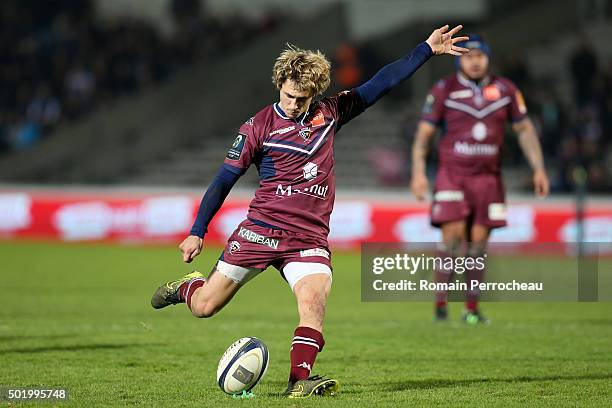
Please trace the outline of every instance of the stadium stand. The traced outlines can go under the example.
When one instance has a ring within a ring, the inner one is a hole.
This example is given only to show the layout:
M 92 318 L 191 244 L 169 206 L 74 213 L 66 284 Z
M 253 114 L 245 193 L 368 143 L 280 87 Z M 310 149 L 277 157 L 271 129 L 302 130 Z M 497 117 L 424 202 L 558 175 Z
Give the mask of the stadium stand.
M 111 84 L 96 90 L 92 101 L 75 110 L 81 120 L 66 123 L 70 115 L 61 113 L 61 124 L 54 133 L 56 140 L 31 151 L 13 153 L 0 160 L 0 172 L 4 181 L 35 181 L 116 183 L 136 185 L 199 186 L 208 182 L 220 163 L 238 125 L 259 109 L 266 100 L 275 98 L 274 89 L 267 80 L 273 55 L 267 50 L 279 50 L 287 39 L 307 48 L 325 44 L 324 50 L 337 62 L 336 79 L 346 83 L 369 76 L 374 68 L 406 51 L 406 44 L 416 43 L 434 22 L 414 24 L 360 44 L 347 44 L 342 7 L 337 6 L 307 20 L 286 23 L 308 25 L 314 20 L 321 31 L 320 38 L 300 38 L 293 35 L 297 30 L 269 30 L 275 23 L 266 23 L 261 28 L 267 35 L 234 53 L 204 46 L 204 51 L 193 51 L 182 32 L 180 44 L 167 42 L 146 27 L 134 25 L 136 39 L 155 38 L 162 53 L 170 58 L 149 68 L 142 86 L 139 77 L 123 81 L 136 86 L 124 88 Z M 586 10 L 577 11 L 574 2 L 564 0 L 560 2 L 514 2 L 510 13 L 505 1 L 492 2 L 487 16 L 469 23 L 470 31 L 484 33 L 493 45 L 495 70 L 511 78 L 523 89 L 533 119 L 540 133 L 554 189 L 560 192 L 573 190 L 572 171 L 578 165 L 588 170 L 591 191 L 610 191 L 612 186 L 608 172 L 612 165 L 612 101 L 612 67 L 610 51 L 603 47 L 594 47 L 595 55 L 583 51 L 580 58 L 590 58 L 594 61 L 587 100 L 576 94 L 570 61 L 580 39 L 610 38 L 609 18 Z M 405 188 L 409 174 L 409 147 L 424 95 L 435 80 L 452 72 L 454 63 L 450 60 L 424 66 L 401 90 L 394 91 L 382 104 L 346 126 L 336 143 L 338 184 L 349 189 L 376 188 Z M 509 136 L 505 158 L 507 185 L 510 191 L 529 191 L 529 170 L 514 139 Z M 52 130 L 57 124 L 48 88 L 44 84 L 33 91 L 29 114 Z M 62 109 L 69 109 L 67 99 L 87 88 L 87 74 L 71 74 L 74 84 L 56 98 Z M 240 183 L 244 186 L 256 185 L 257 178 L 252 170 Z M 182 5 L 174 10 L 175 18 L 185 19 L 191 15 Z M 211 115 L 212 107 L 229 106 L 224 115 Z M 111 37 L 121 31 L 121 22 L 115 22 Z M 514 28 L 526 24 L 534 28 L 525 33 Z M 237 73 L 229 85 L 226 78 L 229 71 Z M 237 105 L 234 95 L 248 93 Z M 165 81 L 163 86 L 148 86 L 149 82 Z M 249 70 L 238 69 L 245 61 L 249 61 Z M 3 110 L 3 123 L 6 130 L 7 112 Z M 23 133 L 27 144 L 29 130 L 26 126 Z M 243 45 L 244 38 L 238 35 L 237 44 Z M 21 112 L 28 112 L 27 105 L 21 104 Z M 548 15 L 544 22 L 537 19 L 543 14 Z M 208 61 L 203 54 L 216 56 Z M 145 61 L 158 61 L 153 55 Z M 178 67 L 183 67 L 180 75 L 176 75 Z M 192 30 L 199 36 L 201 28 Z M 220 28 L 217 36 L 225 37 Z

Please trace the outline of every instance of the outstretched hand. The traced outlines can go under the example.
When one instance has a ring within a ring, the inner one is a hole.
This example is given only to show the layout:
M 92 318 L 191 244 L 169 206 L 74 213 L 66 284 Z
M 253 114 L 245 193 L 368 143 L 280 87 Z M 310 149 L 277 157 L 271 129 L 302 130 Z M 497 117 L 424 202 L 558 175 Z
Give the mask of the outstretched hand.
M 183 261 L 187 263 L 191 263 L 195 257 L 201 253 L 203 241 L 199 236 L 190 235 L 178 246 L 182 254 Z
M 460 56 L 468 52 L 469 49 L 453 45 L 459 42 L 469 40 L 469 37 L 465 36 L 453 38 L 454 35 L 464 27 L 460 24 L 449 31 L 449 25 L 445 25 L 433 31 L 426 42 L 431 48 L 434 55 L 451 54 L 449 55 Z

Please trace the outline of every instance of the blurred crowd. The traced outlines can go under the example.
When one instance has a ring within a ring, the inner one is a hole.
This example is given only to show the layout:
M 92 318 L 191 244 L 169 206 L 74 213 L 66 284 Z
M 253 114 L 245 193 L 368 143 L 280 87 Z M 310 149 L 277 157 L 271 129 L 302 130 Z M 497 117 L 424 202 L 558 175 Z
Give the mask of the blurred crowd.
M 554 79 L 541 78 L 536 80 L 530 74 L 525 61 L 521 56 L 515 55 L 508 59 L 502 67 L 502 73 L 516 83 L 525 95 L 530 112 L 530 116 L 537 128 L 540 136 L 545 157 L 548 164 L 553 191 L 567 192 L 572 191 L 581 180 L 581 174 L 586 174 L 586 181 L 589 191 L 596 192 L 612 191 L 612 186 L 610 169 L 612 169 L 612 60 L 606 64 L 600 61 L 590 42 L 584 37 L 572 52 L 567 62 L 567 68 L 572 80 L 572 88 L 571 103 L 566 104 L 562 102 Z M 516 145 L 512 145 L 508 161 L 516 163 L 524 162 L 520 151 Z
M 168 9 L 175 28 L 171 35 L 163 36 L 151 22 L 127 17 L 103 22 L 97 14 L 93 2 L 88 0 L 55 0 L 51 2 L 35 0 L 5 0 L 0 3 L 0 123 L 0 155 L 3 151 L 27 149 L 46 136 L 60 123 L 82 117 L 97 107 L 111 103 L 123 95 L 134 94 L 165 80 L 192 63 L 223 53 L 250 40 L 259 34 L 275 28 L 279 20 L 271 14 L 255 21 L 236 14 L 221 18 L 208 15 L 204 2 L 197 0 L 172 0 Z

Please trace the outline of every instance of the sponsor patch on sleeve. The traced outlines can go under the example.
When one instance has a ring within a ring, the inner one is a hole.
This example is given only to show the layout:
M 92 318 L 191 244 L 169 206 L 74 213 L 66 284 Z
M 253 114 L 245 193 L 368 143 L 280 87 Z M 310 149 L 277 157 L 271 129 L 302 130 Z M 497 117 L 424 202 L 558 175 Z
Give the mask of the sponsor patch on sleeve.
M 518 89 L 515 96 L 519 111 L 523 115 L 527 113 L 527 109 L 526 104 L 524 98 L 522 94 Z
M 242 134 L 238 134 L 227 154 L 226 157 L 231 160 L 237 160 L 240 158 L 242 151 L 243 150 L 246 138 L 246 135 Z
M 425 103 L 423 108 L 423 112 L 424 114 L 428 114 L 432 112 L 433 110 L 433 105 L 435 101 L 435 97 L 431 94 L 428 94 L 426 98 Z

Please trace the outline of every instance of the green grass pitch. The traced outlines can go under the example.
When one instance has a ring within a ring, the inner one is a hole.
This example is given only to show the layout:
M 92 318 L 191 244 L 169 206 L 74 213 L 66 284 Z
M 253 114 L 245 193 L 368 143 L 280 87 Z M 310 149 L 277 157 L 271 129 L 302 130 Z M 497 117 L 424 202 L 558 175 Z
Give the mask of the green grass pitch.
M 64 387 L 70 390 L 70 401 L 53 403 L 43 406 L 106 407 L 112 406 L 179 407 L 277 407 L 522 406 L 612 406 L 612 303 L 490 303 L 482 306 L 493 325 L 476 327 L 459 324 L 462 304 L 451 304 L 451 322 L 435 325 L 431 320 L 431 303 L 360 303 L 359 254 L 336 252 L 334 281 L 325 328 L 326 345 L 313 370 L 341 380 L 341 391 L 333 398 L 293 401 L 278 396 L 286 388 L 290 341 L 297 322 L 295 302 L 289 288 L 272 268 L 247 285 L 219 315 L 207 320 L 193 319 L 183 304 L 156 312 L 148 305 L 151 294 L 160 283 L 188 272 L 193 266 L 181 264 L 178 250 L 170 247 L 140 247 L 5 241 L 0 243 L 1 304 L 0 313 L 0 385 L 16 387 Z M 220 391 L 215 381 L 218 360 L 228 344 L 245 335 L 263 338 L 270 350 L 271 362 L 266 376 L 254 390 L 255 399 L 235 400 Z M 218 255 L 219 249 L 206 250 L 194 265 L 206 273 Z

